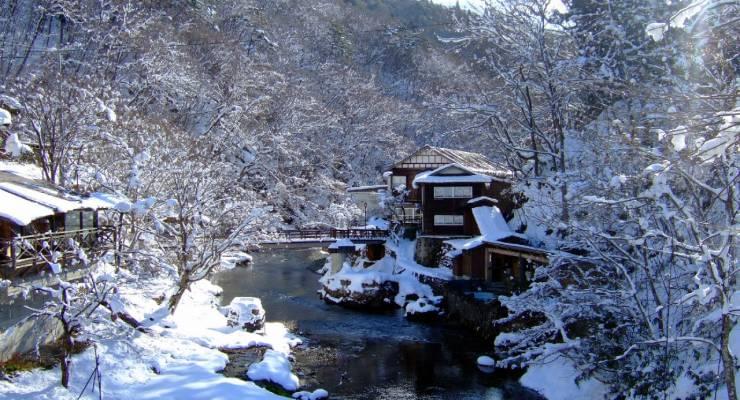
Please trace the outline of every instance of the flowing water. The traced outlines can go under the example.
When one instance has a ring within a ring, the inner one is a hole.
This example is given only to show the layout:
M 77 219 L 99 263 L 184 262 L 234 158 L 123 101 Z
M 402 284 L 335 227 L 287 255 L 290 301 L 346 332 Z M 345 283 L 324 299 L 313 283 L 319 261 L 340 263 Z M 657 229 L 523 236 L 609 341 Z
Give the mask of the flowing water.
M 223 288 L 222 304 L 227 305 L 234 296 L 251 296 L 261 298 L 269 322 L 283 322 L 306 340 L 304 345 L 294 351 L 296 360 L 294 367 L 304 385 L 310 389 L 323 388 L 329 391 L 331 398 L 352 399 L 540 399 L 537 395 L 517 384 L 515 376 L 508 371 L 497 371 L 489 375 L 478 370 L 475 361 L 480 354 L 490 354 L 491 347 L 459 329 L 408 322 L 401 311 L 386 313 L 364 313 L 326 304 L 317 296 L 319 274 L 314 272 L 323 265 L 325 254 L 313 250 L 277 250 L 255 254 L 253 266 L 222 272 L 216 276 L 215 283 Z M 247 364 L 260 357 L 253 353 L 231 356 L 232 365 L 228 369 L 236 376 L 243 376 Z

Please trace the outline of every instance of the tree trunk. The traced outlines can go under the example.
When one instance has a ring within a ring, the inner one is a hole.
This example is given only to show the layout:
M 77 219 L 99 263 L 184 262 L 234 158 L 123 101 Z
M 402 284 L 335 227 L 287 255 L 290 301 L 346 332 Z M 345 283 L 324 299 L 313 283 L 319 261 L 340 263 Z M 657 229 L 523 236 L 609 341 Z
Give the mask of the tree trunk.
M 64 354 L 62 355 L 62 359 L 60 364 L 61 366 L 61 383 L 64 388 L 69 388 L 70 372 L 70 367 L 71 361 L 68 354 L 66 350 L 64 350 Z
M 189 283 L 190 272 L 183 272 L 181 279 L 180 279 L 176 293 L 171 297 L 168 303 L 168 308 L 171 314 L 175 314 L 174 313 L 181 299 L 185 292 L 189 287 L 190 281 Z
M 722 339 L 721 354 L 724 372 L 723 374 L 727 392 L 728 399 L 737 399 L 737 389 L 735 383 L 735 361 L 733 355 L 731 354 L 729 346 L 730 333 L 733 327 L 732 324 L 732 319 L 730 314 L 724 314 L 722 318 Z

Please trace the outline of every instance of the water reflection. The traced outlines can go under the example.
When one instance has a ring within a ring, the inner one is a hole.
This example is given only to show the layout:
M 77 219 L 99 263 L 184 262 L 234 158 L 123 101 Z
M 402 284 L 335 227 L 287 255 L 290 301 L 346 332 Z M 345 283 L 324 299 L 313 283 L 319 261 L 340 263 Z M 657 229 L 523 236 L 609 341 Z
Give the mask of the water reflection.
M 214 281 L 224 289 L 222 304 L 228 304 L 235 296 L 251 296 L 260 297 L 267 312 L 267 321 L 283 321 L 308 339 L 307 347 L 296 351 L 296 368 L 308 386 L 319 385 L 329 391 L 333 398 L 356 399 L 492 399 L 507 398 L 518 399 L 535 398 L 532 393 L 517 385 L 513 376 L 505 370 L 486 375 L 478 370 L 475 360 L 479 355 L 490 352 L 490 346 L 474 339 L 461 330 L 413 323 L 406 320 L 400 310 L 378 314 L 366 314 L 326 304 L 318 298 L 318 274 L 312 273 L 323 265 L 324 255 L 315 250 L 282 250 L 255 254 L 253 267 L 239 268 L 219 274 Z

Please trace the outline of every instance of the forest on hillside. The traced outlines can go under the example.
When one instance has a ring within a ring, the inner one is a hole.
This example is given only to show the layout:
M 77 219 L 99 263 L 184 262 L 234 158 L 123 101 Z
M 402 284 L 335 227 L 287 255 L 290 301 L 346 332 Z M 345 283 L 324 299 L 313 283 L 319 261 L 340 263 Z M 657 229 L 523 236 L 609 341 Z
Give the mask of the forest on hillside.
M 157 224 L 172 212 L 194 222 L 194 229 L 268 236 L 277 228 L 325 223 L 344 226 L 361 215 L 344 194 L 348 186 L 379 183 L 387 165 L 425 144 L 479 151 L 513 172 L 520 205 L 509 225 L 539 245 L 562 254 L 537 272 L 532 289 L 504 300 L 514 318 L 542 315 L 534 328 L 498 336 L 502 367 L 543 363 L 555 355 L 571 359 L 582 379 L 596 378 L 627 398 L 706 398 L 721 388 L 725 398 L 735 398 L 740 334 L 736 328 L 740 307 L 737 252 L 740 109 L 738 105 L 740 3 L 720 0 L 567 0 L 565 12 L 551 10 L 548 0 L 516 0 L 491 3 L 481 14 L 414 0 L 183 0 L 130 2 L 122 0 L 0 0 L 0 105 L 14 116 L 6 135 L 37 146 L 45 179 L 84 191 L 106 189 L 140 202 L 131 224 Z M 248 230 L 239 221 L 252 217 Z

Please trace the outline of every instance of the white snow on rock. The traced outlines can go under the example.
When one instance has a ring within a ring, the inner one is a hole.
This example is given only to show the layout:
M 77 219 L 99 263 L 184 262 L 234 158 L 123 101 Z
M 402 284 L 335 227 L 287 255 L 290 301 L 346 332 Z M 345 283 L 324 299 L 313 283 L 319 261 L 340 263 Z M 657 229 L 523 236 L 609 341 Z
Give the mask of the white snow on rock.
M 360 294 L 375 288 L 384 282 L 398 282 L 398 294 L 394 297 L 393 302 L 400 307 L 405 307 L 407 302 L 406 297 L 413 295 L 420 299 L 424 299 L 431 304 L 437 304 L 441 297 L 435 296 L 430 286 L 420 283 L 414 275 L 414 271 L 408 271 L 403 269 L 393 272 L 397 269 L 395 265 L 396 260 L 390 256 L 386 256 L 369 267 L 361 266 L 362 260 L 355 266 L 345 263 L 340 271 L 334 274 L 327 272 L 319 281 L 324 285 L 320 292 L 324 296 L 328 296 L 325 289 L 332 291 L 343 291 L 349 294 Z M 343 299 L 331 299 L 338 302 Z M 418 266 L 423 269 L 434 269 Z
M 251 331 L 259 329 L 264 325 L 265 317 L 265 311 L 259 298 L 253 297 L 235 297 L 227 307 L 228 326 L 244 328 Z
M 494 359 L 488 356 L 479 356 L 476 361 L 478 365 L 486 367 L 494 367 L 496 363 Z
M 410 274 L 414 276 L 424 276 L 441 280 L 451 280 L 453 277 L 451 269 L 447 268 L 430 268 L 417 263 L 414 259 L 416 240 L 408 240 L 400 239 L 397 245 L 391 241 L 386 242 L 386 247 L 391 251 L 396 253 L 396 272 Z
M 10 112 L 2 108 L 0 108 L 0 126 L 5 125 L 11 125 L 12 123 L 12 118 Z
M 267 349 L 261 362 L 255 363 L 249 366 L 247 373 L 248 378 L 255 381 L 269 381 L 282 386 L 285 390 L 292 391 L 297 390 L 299 386 L 299 380 L 297 376 L 291 372 L 291 363 L 286 355 L 278 351 Z
M 221 257 L 221 266 L 226 269 L 232 269 L 238 265 L 242 265 L 253 261 L 253 257 L 245 252 L 236 251 L 224 253 Z
M 416 314 L 422 314 L 435 312 L 439 312 L 439 308 L 435 305 L 435 301 L 425 298 L 420 298 L 420 299 L 408 302 L 405 307 L 405 316 Z
M 323 389 L 317 389 L 312 392 L 305 391 L 301 391 L 293 393 L 292 396 L 294 399 L 303 400 L 319 400 L 323 399 L 328 398 L 329 395 L 327 391 Z

